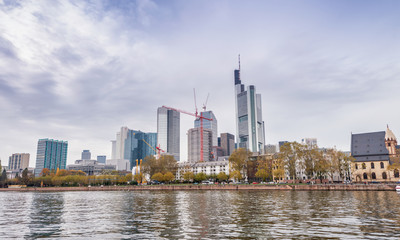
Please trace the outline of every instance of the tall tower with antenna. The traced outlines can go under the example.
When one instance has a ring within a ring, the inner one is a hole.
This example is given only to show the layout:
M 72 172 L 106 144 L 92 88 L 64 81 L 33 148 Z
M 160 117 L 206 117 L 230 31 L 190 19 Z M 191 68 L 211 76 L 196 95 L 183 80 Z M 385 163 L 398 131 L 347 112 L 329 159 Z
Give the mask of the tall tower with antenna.
M 261 94 L 256 94 L 256 89 L 254 85 L 249 85 L 246 89 L 244 84 L 242 84 L 240 73 L 241 70 L 240 55 L 238 57 L 239 68 L 234 70 L 235 99 L 236 121 L 236 132 L 237 148 L 245 148 L 251 151 L 251 152 L 263 154 L 265 146 L 265 130 L 264 123 L 262 116 Z

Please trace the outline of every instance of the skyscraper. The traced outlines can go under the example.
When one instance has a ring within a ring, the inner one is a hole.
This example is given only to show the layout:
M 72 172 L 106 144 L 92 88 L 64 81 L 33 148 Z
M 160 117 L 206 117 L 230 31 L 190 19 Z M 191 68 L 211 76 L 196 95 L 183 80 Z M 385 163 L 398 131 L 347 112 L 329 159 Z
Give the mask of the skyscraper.
M 41 139 L 38 141 L 37 154 L 36 161 L 35 176 L 39 176 L 43 168 L 47 168 L 47 169 L 56 171 L 58 169 L 66 169 L 67 153 L 68 147 L 68 143 L 67 141 L 48 139 Z
M 221 133 L 221 138 L 220 136 L 221 142 L 221 147 L 223 151 L 223 156 L 230 156 L 233 152 L 235 148 L 235 139 L 233 134 L 227 133 Z
M 29 167 L 29 163 L 30 155 L 29 153 L 14 153 L 16 154 L 11 154 L 13 155 L 9 157 L 8 169 L 11 170 L 24 170 L 24 169 Z
M 81 155 L 81 159 L 84 160 L 89 160 L 91 159 L 91 155 L 90 150 L 83 150 Z
M 204 129 L 208 129 L 212 131 L 212 146 L 218 146 L 218 137 L 217 120 L 215 116 L 212 111 L 204 111 L 206 112 L 202 112 L 202 116 L 209 119 L 212 119 L 212 121 L 205 119 L 203 119 L 203 127 Z M 197 118 L 194 122 L 194 127 L 196 128 L 200 128 L 201 122 L 200 118 Z
M 166 153 L 174 156 L 174 157 L 178 162 L 180 159 L 180 113 L 176 111 L 167 109 L 160 106 L 157 110 L 157 143 L 160 147 Z
M 236 116 L 237 140 L 239 148 L 245 148 L 253 152 L 264 153 L 265 138 L 265 134 L 264 123 L 262 117 L 261 94 L 256 94 L 256 89 L 254 85 L 249 85 L 245 91 L 245 85 L 241 83 L 240 74 L 240 58 L 239 61 L 239 69 L 234 70 L 235 98 L 236 112 Z
M 201 157 L 200 154 L 201 151 L 200 128 L 193 128 L 188 130 L 188 162 L 194 163 L 199 162 Z M 208 129 L 203 129 L 203 161 L 211 161 L 212 159 L 212 131 Z

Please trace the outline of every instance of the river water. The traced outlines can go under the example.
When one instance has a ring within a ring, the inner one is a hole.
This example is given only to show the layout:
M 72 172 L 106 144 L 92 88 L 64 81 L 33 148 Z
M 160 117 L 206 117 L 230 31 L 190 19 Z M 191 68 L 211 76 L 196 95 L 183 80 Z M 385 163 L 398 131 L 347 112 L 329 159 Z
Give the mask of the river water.
M 108 239 L 248 239 L 254 238 L 305 239 L 313 238 L 346 239 L 400 239 L 400 195 L 394 192 L 288 191 L 211 191 L 152 191 L 130 192 L 56 192 L 48 193 L 14 192 L 0 192 L 0 239 L 11 238 L 33 238 Z

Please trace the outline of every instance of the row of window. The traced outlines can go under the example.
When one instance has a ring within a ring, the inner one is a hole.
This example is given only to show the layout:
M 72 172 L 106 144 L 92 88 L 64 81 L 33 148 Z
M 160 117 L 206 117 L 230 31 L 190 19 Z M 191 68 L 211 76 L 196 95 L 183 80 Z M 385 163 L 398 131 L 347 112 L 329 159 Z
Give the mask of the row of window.
M 362 163 L 361 165 L 362 169 L 366 169 L 366 163 Z M 384 169 L 384 163 L 382 162 L 380 162 L 380 165 L 381 169 Z M 371 169 L 375 169 L 375 165 L 372 161 L 371 164 Z M 358 169 L 358 165 L 356 162 L 355 167 L 355 169 Z
M 399 175 L 399 170 L 395 169 L 394 172 L 394 176 L 395 178 L 399 178 L 400 174 Z M 388 173 L 384 172 L 382 174 L 382 179 L 387 179 L 387 174 Z M 363 173 L 363 179 L 367 180 L 368 179 L 368 175 L 367 173 Z M 372 171 L 371 178 L 372 179 L 376 179 L 376 174 L 373 172 Z

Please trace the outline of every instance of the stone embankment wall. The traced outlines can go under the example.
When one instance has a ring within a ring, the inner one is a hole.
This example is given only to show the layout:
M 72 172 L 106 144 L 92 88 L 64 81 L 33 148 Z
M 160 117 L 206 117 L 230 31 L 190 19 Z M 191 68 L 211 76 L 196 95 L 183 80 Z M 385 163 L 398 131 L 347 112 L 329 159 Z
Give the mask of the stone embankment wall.
M 40 192 L 61 191 L 132 191 L 155 190 L 285 190 L 308 191 L 395 191 L 396 184 L 332 184 L 310 185 L 254 185 L 249 185 L 154 185 L 132 186 L 106 186 L 102 187 L 98 186 L 86 187 L 50 187 L 36 188 L 32 187 L 24 188 L 0 188 L 0 191 Z

